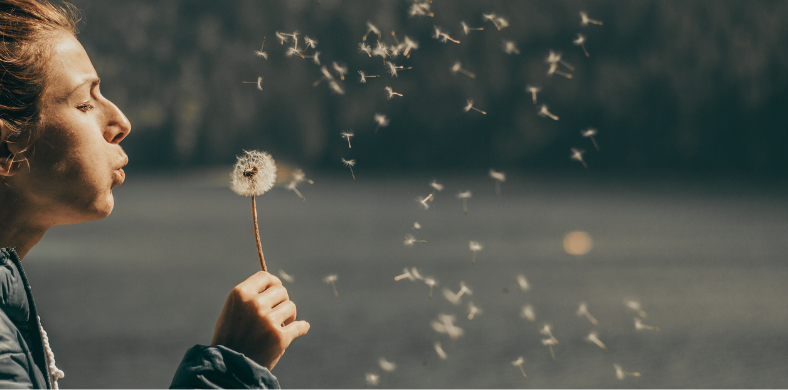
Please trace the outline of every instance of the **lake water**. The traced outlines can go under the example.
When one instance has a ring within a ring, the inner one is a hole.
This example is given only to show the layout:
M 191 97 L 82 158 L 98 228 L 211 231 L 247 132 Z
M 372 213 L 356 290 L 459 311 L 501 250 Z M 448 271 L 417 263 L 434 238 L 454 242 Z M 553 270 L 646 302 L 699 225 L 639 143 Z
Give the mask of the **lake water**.
M 424 211 L 414 199 L 429 194 L 431 177 L 370 178 L 359 175 L 356 181 L 349 177 L 316 177 L 314 185 L 302 184 L 305 203 L 284 188 L 276 188 L 258 200 L 263 249 L 271 272 L 282 269 L 296 278 L 286 285 L 300 317 L 311 322 L 310 334 L 294 341 L 274 370 L 284 388 L 362 388 L 366 373 L 379 373 L 382 387 L 409 388 L 767 388 L 788 386 L 788 202 L 782 186 L 763 190 L 737 188 L 737 184 L 643 184 L 509 177 L 498 197 L 487 174 L 437 176 L 446 187 Z M 24 261 L 59 367 L 67 373 L 60 386 L 84 388 L 165 388 L 187 348 L 210 342 L 215 322 L 229 290 L 258 269 L 248 198 L 236 196 L 225 187 L 226 172 L 209 171 L 155 175 L 129 175 L 128 182 L 116 190 L 116 210 L 100 222 L 53 228 Z M 566 254 L 562 242 L 566 232 L 587 231 L 593 239 L 593 249 L 583 257 Z M 464 334 L 455 341 L 433 330 L 431 323 L 441 313 L 455 315 Z M 432 300 L 426 283 L 393 280 L 407 266 L 439 280 Z M 659 332 L 635 330 L 635 312 L 623 305 L 626 299 L 638 300 L 647 314 L 642 323 L 660 327 Z M 461 280 L 474 292 L 456 306 L 443 298 L 442 288 L 458 291 Z M 548 322 L 558 342 L 553 360 L 538 331 Z M 582 300 L 599 323 L 597 327 L 574 313 Z M 642 376 L 616 380 L 613 363 Z M 522 319 L 519 312 L 525 304 L 533 304 L 536 322 Z M 382 356 L 398 365 L 394 373 L 383 372 L 377 363 Z M 456 193 L 473 190 L 466 216 Z M 590 331 L 596 331 L 608 351 L 584 340 Z M 337 298 L 322 278 L 337 273 Z M 409 247 L 402 244 L 406 233 L 428 242 Z M 485 245 L 471 264 L 470 239 Z M 515 279 L 524 273 L 533 288 L 521 292 Z M 483 311 L 472 320 L 467 319 L 469 300 Z M 510 363 L 522 355 L 527 379 Z M 432 344 L 440 342 L 449 358 L 441 361 Z

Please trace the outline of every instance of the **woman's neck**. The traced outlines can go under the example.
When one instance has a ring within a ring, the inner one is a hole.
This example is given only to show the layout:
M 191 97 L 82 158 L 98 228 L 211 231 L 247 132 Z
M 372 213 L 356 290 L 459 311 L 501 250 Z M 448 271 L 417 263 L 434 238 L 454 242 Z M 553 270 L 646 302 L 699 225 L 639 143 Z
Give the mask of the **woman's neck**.
M 0 188 L 0 247 L 14 248 L 22 260 L 26 255 L 41 239 L 50 226 L 41 224 L 43 218 L 37 218 L 34 211 L 27 206 L 24 201 L 20 201 L 20 197 L 9 191 L 2 191 Z

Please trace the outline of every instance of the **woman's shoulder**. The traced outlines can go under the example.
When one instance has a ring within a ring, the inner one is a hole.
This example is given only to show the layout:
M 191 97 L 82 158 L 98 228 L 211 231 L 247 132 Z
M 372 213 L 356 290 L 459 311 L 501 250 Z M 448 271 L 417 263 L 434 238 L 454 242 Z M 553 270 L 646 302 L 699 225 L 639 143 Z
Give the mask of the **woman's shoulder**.
M 29 318 L 29 308 L 26 291 L 17 265 L 19 261 L 18 257 L 13 249 L 3 248 L 0 251 L 0 309 L 11 320 L 17 323 L 26 323 Z

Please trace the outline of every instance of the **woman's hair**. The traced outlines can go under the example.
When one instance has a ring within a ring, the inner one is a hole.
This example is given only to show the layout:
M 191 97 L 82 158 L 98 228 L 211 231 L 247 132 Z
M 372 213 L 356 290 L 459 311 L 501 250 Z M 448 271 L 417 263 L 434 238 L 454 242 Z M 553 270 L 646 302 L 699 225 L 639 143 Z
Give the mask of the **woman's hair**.
M 1 141 L 20 144 L 22 150 L 28 149 L 35 141 L 38 136 L 36 129 L 40 116 L 41 96 L 45 88 L 46 74 L 46 65 L 52 46 L 52 38 L 58 33 L 64 32 L 76 35 L 76 25 L 79 20 L 78 12 L 73 5 L 55 6 L 45 0 L 0 0 L 0 118 L 10 131 L 8 136 Z M 4 153 L 0 148 L 0 157 Z

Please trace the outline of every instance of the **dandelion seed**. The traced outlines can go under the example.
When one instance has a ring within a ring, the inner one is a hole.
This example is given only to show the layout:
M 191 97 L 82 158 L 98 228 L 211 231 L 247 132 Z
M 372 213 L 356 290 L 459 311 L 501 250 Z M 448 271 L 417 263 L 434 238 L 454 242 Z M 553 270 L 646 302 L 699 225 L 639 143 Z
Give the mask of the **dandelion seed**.
M 441 191 L 444 189 L 444 185 L 443 185 L 439 183 L 435 180 L 434 180 L 430 183 L 430 187 L 432 187 L 434 191 L 432 192 L 434 193 L 436 191 L 440 192 Z
M 636 312 L 641 318 L 645 318 L 647 315 L 645 311 L 643 311 L 639 302 L 632 300 L 625 300 L 624 303 L 628 308 Z
M 368 81 L 365 79 L 369 78 L 380 77 L 380 75 L 370 75 L 364 74 L 366 73 L 362 71 L 358 71 L 360 79 L 359 78 L 360 83 L 365 83 Z
M 343 158 L 341 158 L 342 163 L 350 169 L 353 178 L 355 181 L 355 178 L 352 167 L 356 164 L 355 160 L 351 159 L 352 160 L 346 160 Z
M 286 57 L 298 56 L 303 59 L 306 57 L 302 54 L 302 50 L 300 50 L 295 47 L 289 47 L 285 55 Z
M 416 242 L 425 243 L 427 242 L 424 240 L 418 240 L 412 235 L 407 235 L 405 236 L 404 245 L 409 246 L 413 246 Z
M 420 273 L 416 267 L 412 267 L 411 266 L 410 271 L 413 277 L 417 280 L 421 280 L 425 279 L 420 275 Z
M 524 275 L 520 274 L 516 277 L 518 285 L 519 285 L 520 290 L 524 292 L 530 291 L 531 287 L 528 281 Z
M 454 340 L 458 338 L 464 334 L 463 330 L 455 325 L 454 326 L 455 317 L 451 315 L 439 314 L 438 317 L 438 321 L 432 321 L 431 324 L 434 330 L 439 333 L 444 333 L 448 334 L 450 338 Z
M 558 64 L 552 63 L 554 64 L 550 64 L 547 74 L 550 76 L 554 75 L 552 74 L 557 74 L 567 78 L 567 79 L 571 79 L 573 78 L 572 74 L 571 74 L 558 70 L 557 65 Z
M 305 58 L 311 58 L 316 65 L 320 66 L 321 64 L 319 57 L 320 55 L 320 51 L 316 51 L 310 56 L 305 56 Z
M 568 70 L 573 71 L 576 69 L 570 64 L 562 59 L 562 54 L 554 51 L 550 50 L 548 56 L 546 60 L 547 63 L 554 64 L 561 64 L 565 66 Z
M 617 364 L 613 364 L 614 368 L 616 372 L 616 378 L 620 380 L 624 380 L 626 376 L 640 377 L 642 375 L 638 372 L 625 372 L 621 366 Z
M 399 275 L 395 277 L 394 278 L 395 281 L 399 281 L 405 279 L 407 279 L 411 281 L 415 281 L 416 279 L 412 274 L 408 268 L 406 267 L 403 271 L 404 273 Z M 406 245 L 413 245 L 412 243 L 408 244 L 406 242 Z M 415 243 L 415 238 L 414 241 Z
M 372 50 L 370 46 L 363 42 L 359 43 L 359 52 L 361 52 L 365 53 L 370 57 L 372 57 Z
M 338 293 L 335 284 L 338 278 L 338 275 L 334 274 L 332 274 L 327 276 L 322 280 L 326 283 L 331 285 L 334 293 L 335 297 L 338 297 Z
M 393 91 L 393 90 L 390 86 L 386 86 L 384 89 L 387 93 L 387 99 L 391 100 L 394 96 L 398 96 L 402 97 L 403 95 L 399 93 Z
M 379 41 L 378 41 L 376 46 L 372 51 L 372 55 L 375 56 L 379 56 L 383 59 L 384 63 L 384 65 L 388 56 L 389 58 L 389 50 L 387 46 Z
M 524 362 L 524 358 L 521 356 L 511 363 L 512 365 L 520 368 L 520 370 L 523 376 L 527 379 L 527 376 L 522 366 L 523 366 Z
M 595 140 L 594 136 L 597 135 L 597 130 L 593 128 L 589 128 L 580 132 L 583 137 L 587 137 L 590 138 L 596 150 L 598 151 L 600 150 L 598 145 L 596 141 Z
M 293 192 L 303 201 L 307 200 L 305 198 L 297 188 L 298 182 L 296 181 L 292 181 L 287 184 L 286 189 L 293 191 Z
M 472 252 L 473 253 L 472 260 L 472 264 L 475 264 L 477 253 L 483 249 L 483 245 L 481 243 L 474 241 L 470 241 L 469 244 L 469 248 Z
M 434 26 L 434 32 L 433 38 L 440 40 L 442 43 L 446 43 L 448 41 L 459 44 L 461 42 L 460 41 L 453 38 L 447 33 L 443 31 L 440 27 L 436 26 Z
M 448 356 L 442 348 L 441 343 L 439 342 L 435 342 L 434 344 L 434 348 L 440 359 L 445 360 L 449 357 Z
M 313 87 L 315 87 L 319 84 L 324 80 L 331 81 L 333 81 L 334 78 L 332 74 L 331 74 L 326 66 L 321 66 L 320 71 L 321 69 L 322 77 L 313 83 Z
M 587 169 L 588 167 L 582 156 L 584 152 L 585 151 L 581 150 L 575 148 L 571 148 L 571 153 L 570 158 L 577 161 L 581 162 L 583 166 Z
M 375 127 L 375 132 L 377 132 L 379 128 L 388 126 L 390 122 L 388 118 L 383 114 L 376 113 L 374 116 L 374 120 L 377 125 L 376 129 Z
M 585 302 L 581 302 L 577 311 L 576 313 L 577 317 L 584 316 L 594 325 L 598 325 L 598 321 L 592 316 L 588 310 L 587 305 Z
M 586 338 L 587 341 L 593 343 L 598 346 L 604 350 L 608 350 L 608 349 L 604 343 L 599 339 L 597 333 L 592 331 L 589 334 Z
M 286 273 L 284 270 L 280 269 L 278 273 L 281 280 L 283 280 L 287 282 L 292 283 L 294 282 L 294 277 Z
M 421 224 L 419 222 L 414 222 L 413 227 L 413 229 L 417 230 L 422 228 Z
M 261 195 L 269 190 L 273 187 L 276 176 L 276 166 L 272 157 L 267 152 L 253 151 L 244 151 L 244 155 L 238 157 L 231 176 L 230 188 L 239 195 L 251 197 L 253 224 L 258 255 L 262 271 L 267 271 L 260 240 L 257 218 L 256 200 L 255 197 Z
M 454 75 L 455 74 L 459 72 L 471 78 L 475 78 L 476 76 L 475 74 L 469 71 L 462 68 L 461 63 L 458 61 L 452 66 L 451 71 Z
M 469 310 L 468 319 L 472 321 L 475 317 L 475 316 L 482 313 L 482 310 L 477 307 L 471 302 L 469 302 Z
M 506 54 L 517 54 L 519 55 L 520 53 L 519 49 L 517 49 L 515 41 L 511 41 L 503 40 L 503 49 Z
M 304 173 L 303 170 L 299 169 L 296 169 L 291 172 L 292 180 L 298 183 L 302 182 L 306 182 L 310 184 L 314 184 L 314 181 L 306 178 Z
M 255 54 L 256 55 L 263 58 L 267 60 L 268 59 L 268 55 L 267 52 L 264 51 L 264 46 L 266 38 L 264 37 L 263 43 L 260 50 L 254 52 Z
M 544 335 L 550 337 L 547 339 L 542 339 L 543 345 L 548 346 L 553 360 L 556 360 L 553 348 L 552 349 L 553 345 L 557 345 L 559 343 L 557 339 L 552 335 L 551 328 L 549 324 L 545 324 L 539 332 Z
M 529 304 L 522 307 L 520 314 L 521 317 L 526 319 L 531 322 L 535 322 L 535 314 L 533 306 Z
M 418 2 L 411 5 L 409 12 L 410 17 L 417 16 L 424 16 L 433 17 L 434 15 L 430 10 L 430 4 L 425 2 L 426 3 L 418 3 Z
M 370 33 L 375 33 L 378 37 L 379 41 L 382 37 L 380 30 L 374 25 L 369 21 L 367 23 L 368 30 L 367 31 L 362 38 L 362 41 L 366 41 L 367 37 Z
M 549 338 L 554 339 L 556 339 L 555 338 L 552 333 L 550 324 L 545 324 L 541 330 L 540 329 L 539 333 L 549 337 Z M 557 340 L 555 341 L 556 345 L 558 343 Z
M 278 31 L 275 34 L 276 37 L 280 40 L 280 44 L 283 45 L 285 45 L 284 44 L 288 38 L 287 37 L 285 34 Z
M 398 75 L 397 71 L 400 70 L 405 70 L 412 69 L 412 67 L 410 67 L 398 66 L 393 63 L 389 61 L 385 61 L 388 68 L 389 72 L 392 77 L 397 77 Z
M 460 282 L 460 286 L 461 286 L 460 290 L 456 294 L 447 288 L 444 288 L 443 291 L 444 297 L 452 303 L 456 305 L 460 303 L 463 295 L 467 294 L 472 296 L 472 291 L 463 283 L 465 282 Z
M 425 210 L 429 209 L 429 205 L 428 202 L 432 201 L 434 197 L 433 194 L 429 194 L 428 196 L 424 198 L 418 197 L 416 199 Z
M 261 91 L 262 91 L 262 85 L 263 77 L 258 77 L 257 81 L 255 82 L 246 81 L 242 81 L 242 83 L 249 84 L 256 84 L 257 89 Z
M 304 38 L 305 46 L 308 48 L 316 48 L 318 41 L 307 36 L 304 36 Z
M 468 191 L 457 193 L 457 198 L 462 200 L 463 202 L 463 211 L 466 216 L 468 212 L 467 205 L 467 199 L 471 198 L 472 197 L 472 193 L 468 189 Z
M 581 22 L 581 26 L 585 27 L 591 24 L 599 25 L 603 25 L 603 22 L 589 18 L 586 12 L 582 11 L 580 11 Z
M 461 26 L 465 35 L 467 35 L 471 32 L 469 31 L 481 31 L 485 29 L 483 27 L 473 28 L 475 27 L 470 27 L 466 22 L 462 21 L 461 22 Z
M 495 171 L 491 169 L 490 169 L 489 173 L 490 177 L 494 179 L 495 180 L 496 188 L 496 195 L 500 196 L 501 192 L 500 187 L 501 183 L 505 182 L 506 178 L 504 173 Z
M 414 41 L 410 38 L 408 36 L 404 36 L 404 41 L 403 43 L 405 46 L 403 53 L 404 57 L 409 57 L 411 50 L 415 50 L 419 48 L 418 42 Z
M 366 385 L 369 386 L 376 386 L 379 384 L 379 380 L 380 378 L 378 374 L 374 373 L 367 373 L 365 376 Z
M 379 360 L 379 365 L 381 369 L 387 372 L 392 372 L 396 370 L 397 366 L 395 363 L 386 360 L 385 358 L 381 357 Z
M 580 46 L 586 56 L 586 57 L 590 57 L 590 55 L 587 50 L 585 46 L 586 37 L 578 32 L 578 37 L 572 42 L 576 45 Z
M 462 109 L 466 112 L 469 112 L 470 110 L 474 110 L 484 115 L 488 114 L 487 113 L 473 106 L 474 102 L 473 100 L 469 99 L 466 100 L 466 106 Z
M 297 31 L 292 32 L 294 33 L 288 34 L 283 34 L 289 36 L 293 39 L 294 43 L 294 48 L 296 48 L 297 50 L 298 44 L 298 38 L 299 32 Z
M 509 24 L 507 19 L 498 16 L 494 13 L 491 13 L 487 14 L 483 14 L 482 16 L 483 20 L 486 20 L 492 22 L 498 30 L 508 27 Z
M 430 287 L 429 298 L 431 299 L 433 295 L 433 288 L 438 284 L 436 280 L 432 277 L 425 277 L 424 279 L 424 283 L 428 285 Z
M 340 80 L 344 80 L 344 75 L 348 73 L 348 69 L 347 66 L 340 66 L 337 62 L 333 62 L 332 65 L 333 69 L 339 74 Z
M 547 105 L 543 104 L 542 104 L 539 110 L 538 114 L 539 116 L 548 117 L 554 120 L 558 121 L 559 117 L 549 112 Z
M 342 95 L 345 93 L 345 92 L 339 84 L 339 83 L 334 80 L 330 80 L 329 82 L 329 86 L 332 91 L 337 94 Z
M 530 92 L 532 97 L 533 104 L 537 104 L 537 94 L 541 91 L 541 87 L 531 86 L 530 85 L 526 87 L 526 90 Z
M 639 318 L 635 317 L 634 319 L 635 329 L 639 331 L 641 330 L 658 331 L 660 330 L 660 328 L 655 326 L 651 326 L 643 324 L 642 320 Z

